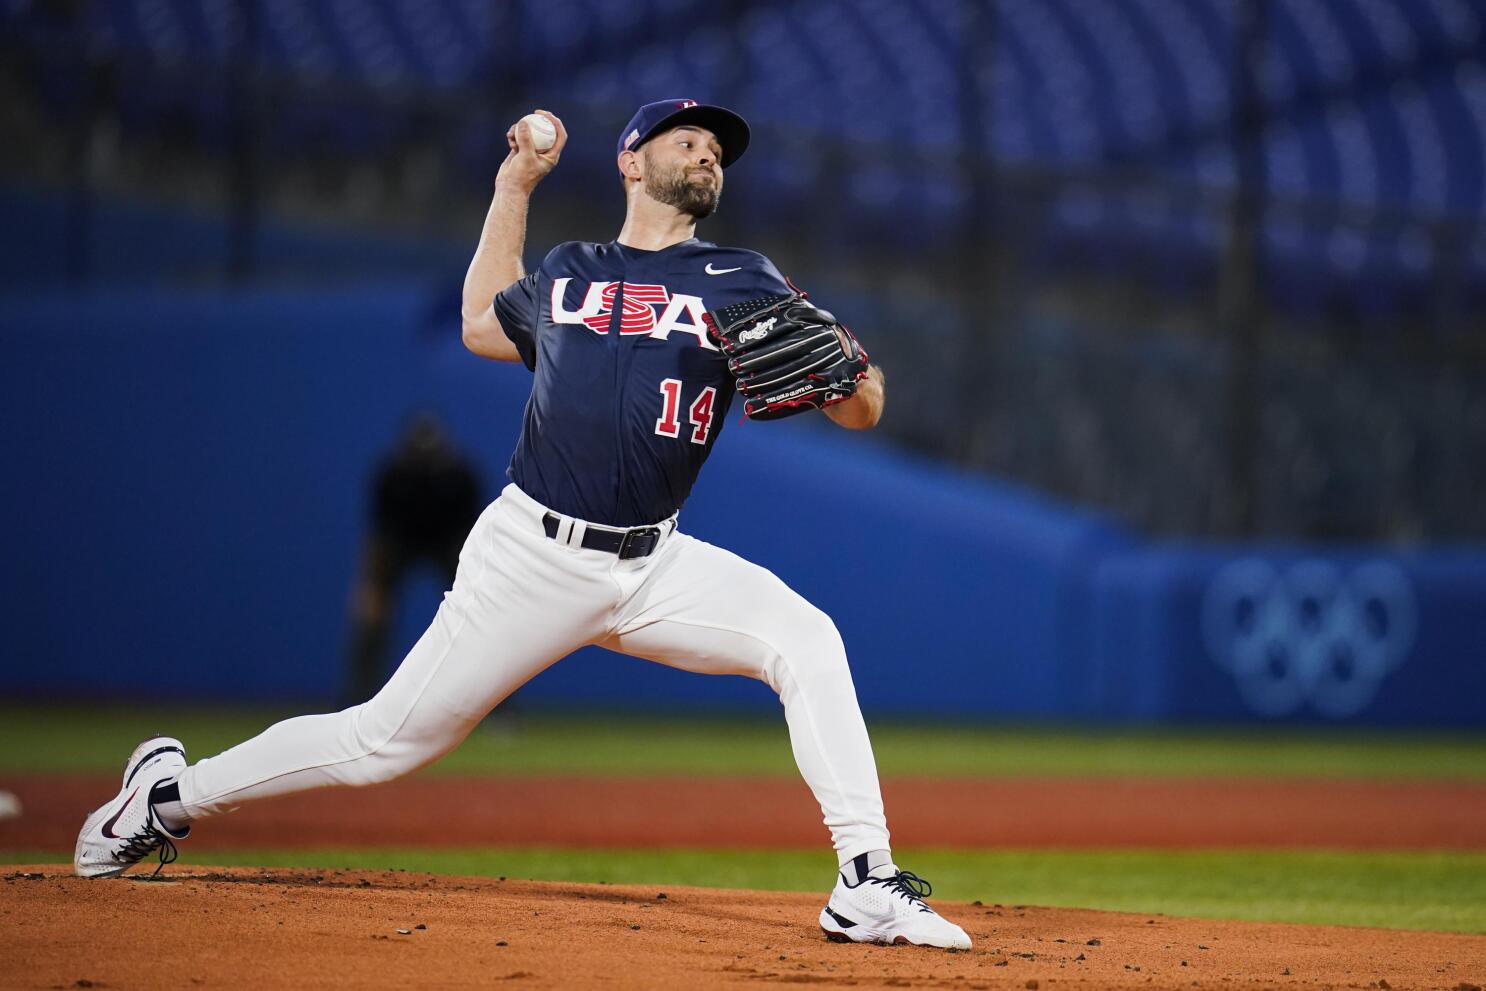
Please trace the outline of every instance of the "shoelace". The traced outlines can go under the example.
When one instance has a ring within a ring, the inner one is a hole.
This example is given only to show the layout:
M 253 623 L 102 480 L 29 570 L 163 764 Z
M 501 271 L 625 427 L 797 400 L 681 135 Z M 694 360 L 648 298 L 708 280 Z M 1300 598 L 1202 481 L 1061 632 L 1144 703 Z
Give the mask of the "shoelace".
M 178 856 L 178 851 L 173 841 L 149 821 L 146 821 L 137 832 L 130 837 L 115 855 L 115 860 L 122 863 L 136 863 L 155 850 L 159 850 L 159 863 L 150 877 L 158 876 L 165 865 L 175 862 Z
M 932 895 L 932 885 L 926 880 L 911 872 L 901 871 L 888 878 L 867 877 L 867 882 L 880 885 L 906 898 L 911 902 L 920 902 L 920 911 L 933 912 L 928 906 L 922 903 L 924 899 Z

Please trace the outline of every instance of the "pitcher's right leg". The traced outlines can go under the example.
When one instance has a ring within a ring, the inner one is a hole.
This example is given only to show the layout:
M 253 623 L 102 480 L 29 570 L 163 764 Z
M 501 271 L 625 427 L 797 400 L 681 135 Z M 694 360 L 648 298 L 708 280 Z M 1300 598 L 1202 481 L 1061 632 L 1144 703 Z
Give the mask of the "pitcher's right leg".
M 972 941 L 960 927 L 942 918 L 923 900 L 933 891 L 927 882 L 893 864 L 873 753 L 859 708 L 842 640 L 832 621 L 764 568 L 681 533 L 672 534 L 650 569 L 631 567 L 632 579 L 639 582 L 607 647 L 686 670 L 717 674 L 740 674 L 762 679 L 780 695 L 798 767 L 818 801 L 837 853 L 840 871 L 819 922 L 830 938 L 858 942 L 906 943 L 969 950 Z
M 746 675 L 763 681 L 777 692 L 784 708 L 792 749 L 802 775 L 818 801 L 841 863 L 866 853 L 890 848 L 874 757 L 860 710 L 843 642 L 832 620 L 766 569 L 683 533 L 675 533 L 662 548 L 648 574 L 635 570 L 641 583 L 622 611 L 617 632 L 602 644 L 611 649 L 698 673 Z

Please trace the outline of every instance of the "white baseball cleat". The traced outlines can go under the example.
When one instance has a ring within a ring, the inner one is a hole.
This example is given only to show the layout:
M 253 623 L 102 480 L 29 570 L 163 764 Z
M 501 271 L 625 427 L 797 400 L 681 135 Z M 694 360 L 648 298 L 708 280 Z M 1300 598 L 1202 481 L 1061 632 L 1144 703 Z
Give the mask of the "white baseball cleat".
M 92 878 L 113 877 L 123 873 L 150 853 L 159 849 L 161 866 L 174 860 L 177 855 L 173 841 L 188 836 L 190 828 L 175 833 L 160 823 L 150 804 L 150 791 L 160 781 L 177 775 L 186 768 L 183 744 L 170 737 L 152 737 L 139 744 L 127 762 L 120 791 L 115 798 L 91 814 L 84 823 L 75 847 L 74 866 L 76 875 Z
M 836 885 L 820 915 L 820 926 L 831 941 L 891 944 L 907 944 L 967 950 L 973 945 L 964 930 L 935 913 L 923 900 L 932 893 L 931 884 L 911 873 L 890 868 L 878 870 L 887 876 L 868 876 L 858 884 L 849 885 L 844 874 L 839 873 Z

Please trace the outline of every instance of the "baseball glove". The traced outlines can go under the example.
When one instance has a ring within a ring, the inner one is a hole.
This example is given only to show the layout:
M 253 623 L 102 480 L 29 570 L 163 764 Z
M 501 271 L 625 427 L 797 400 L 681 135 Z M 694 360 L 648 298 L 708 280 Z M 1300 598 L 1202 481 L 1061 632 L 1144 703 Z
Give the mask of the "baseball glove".
M 745 402 L 745 415 L 756 420 L 778 419 L 843 401 L 854 394 L 858 381 L 867 375 L 868 355 L 850 332 L 832 314 L 809 303 L 802 291 L 789 294 L 767 296 L 721 308 L 708 314 L 709 333 L 725 357 Z

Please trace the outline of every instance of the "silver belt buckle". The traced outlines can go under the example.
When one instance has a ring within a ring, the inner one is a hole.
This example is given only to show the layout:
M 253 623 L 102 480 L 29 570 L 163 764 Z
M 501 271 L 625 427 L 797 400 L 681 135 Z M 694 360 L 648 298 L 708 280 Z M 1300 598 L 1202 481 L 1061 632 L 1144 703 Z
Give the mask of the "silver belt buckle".
M 660 528 L 655 526 L 627 530 L 621 540 L 617 556 L 621 559 L 630 559 L 647 556 L 654 551 L 659 539 L 661 532 Z M 631 553 L 637 541 L 645 538 L 649 538 L 648 544 L 643 552 Z

